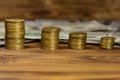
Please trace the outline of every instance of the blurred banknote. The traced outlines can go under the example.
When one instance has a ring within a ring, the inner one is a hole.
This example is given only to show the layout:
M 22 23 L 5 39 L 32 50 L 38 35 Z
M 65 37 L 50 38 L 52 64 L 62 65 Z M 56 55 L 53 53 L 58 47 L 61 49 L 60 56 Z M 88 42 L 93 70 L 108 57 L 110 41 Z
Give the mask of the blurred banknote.
M 70 22 L 67 20 L 59 20 L 43 19 L 38 19 L 36 20 L 26 20 L 25 23 L 25 32 L 26 30 L 25 38 L 28 39 L 41 39 L 41 31 L 43 27 L 53 26 L 61 28 L 60 37 L 61 40 L 59 41 L 63 42 L 67 42 L 69 37 L 69 33 L 72 32 L 86 32 L 88 33 L 87 38 L 87 43 L 99 43 L 101 38 L 101 37 L 106 36 L 113 36 L 117 39 L 115 41 L 116 43 L 120 43 L 120 28 L 119 24 L 120 26 L 120 21 L 118 21 L 110 22 L 106 25 L 104 21 L 94 21 L 96 20 L 90 21 L 82 21 Z M 0 39 L 4 39 L 5 31 L 4 22 L 1 21 L 0 24 Z

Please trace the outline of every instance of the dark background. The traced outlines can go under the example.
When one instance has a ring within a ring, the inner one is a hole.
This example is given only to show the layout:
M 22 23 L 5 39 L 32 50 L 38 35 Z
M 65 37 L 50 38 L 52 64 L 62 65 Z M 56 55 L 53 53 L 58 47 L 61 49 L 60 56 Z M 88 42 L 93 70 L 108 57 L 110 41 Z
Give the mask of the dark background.
M 89 19 L 112 20 L 120 19 L 120 0 L 0 0 L 0 19 L 11 18 L 21 18 L 30 19 L 43 18 L 47 18 L 64 19 L 76 20 L 80 19 L 83 20 Z

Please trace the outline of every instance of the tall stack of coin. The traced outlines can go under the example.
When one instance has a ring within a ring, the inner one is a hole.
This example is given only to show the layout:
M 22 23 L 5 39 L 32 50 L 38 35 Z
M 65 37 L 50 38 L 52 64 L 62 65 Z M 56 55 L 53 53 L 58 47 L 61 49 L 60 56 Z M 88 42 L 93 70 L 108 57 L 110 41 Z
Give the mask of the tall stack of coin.
M 54 50 L 59 48 L 59 36 L 60 28 L 54 27 L 46 27 L 42 29 L 41 40 L 41 48 L 43 49 Z
M 113 49 L 114 45 L 114 42 L 115 38 L 113 37 L 102 37 L 101 40 L 100 47 L 104 49 Z
M 25 41 L 24 37 L 25 33 L 24 24 L 24 19 L 6 19 L 5 22 L 5 48 L 8 49 L 15 49 L 13 50 L 23 49 L 24 47 L 24 39 Z
M 85 49 L 86 47 L 86 43 L 87 33 L 81 32 L 73 32 L 69 34 L 69 48 L 74 49 Z

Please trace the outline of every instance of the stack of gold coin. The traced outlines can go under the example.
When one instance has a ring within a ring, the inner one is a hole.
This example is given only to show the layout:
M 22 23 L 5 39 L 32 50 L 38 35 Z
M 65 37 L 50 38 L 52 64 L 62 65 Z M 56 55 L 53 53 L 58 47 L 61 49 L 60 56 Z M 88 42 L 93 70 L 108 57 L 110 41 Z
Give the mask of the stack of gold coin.
M 5 48 L 8 49 L 15 49 L 13 50 L 23 49 L 24 47 L 24 39 L 25 41 L 24 37 L 25 33 L 24 24 L 24 19 L 6 19 L 5 22 Z
M 41 48 L 43 49 L 54 50 L 59 48 L 59 36 L 60 28 L 54 27 L 46 27 L 42 29 L 41 40 Z
M 114 42 L 115 38 L 113 37 L 102 37 L 101 39 L 100 46 L 101 48 L 106 49 L 113 49 L 114 45 Z
M 85 49 L 86 47 L 86 43 L 87 33 L 81 32 L 73 32 L 69 34 L 69 45 L 68 43 L 69 47 L 69 48 L 74 49 Z

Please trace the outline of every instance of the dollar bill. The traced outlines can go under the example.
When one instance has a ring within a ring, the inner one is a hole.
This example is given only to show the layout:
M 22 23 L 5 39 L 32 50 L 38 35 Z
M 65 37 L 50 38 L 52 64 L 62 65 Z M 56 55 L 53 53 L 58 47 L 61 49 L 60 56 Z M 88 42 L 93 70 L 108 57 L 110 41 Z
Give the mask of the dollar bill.
M 25 38 L 28 39 L 34 40 L 37 39 L 41 39 L 41 31 L 43 27 L 53 26 L 61 28 L 60 37 L 60 41 L 63 42 L 68 42 L 69 34 L 71 32 L 87 32 L 88 36 L 87 34 L 87 43 L 100 43 L 100 41 L 101 37 L 106 36 L 114 36 L 116 38 L 115 41 L 116 43 L 120 43 L 120 35 L 119 28 L 120 28 L 118 24 L 120 24 L 120 21 L 115 22 L 111 22 L 108 24 L 106 25 L 102 23 L 104 22 L 98 21 L 94 21 L 96 20 L 90 21 L 80 21 L 72 22 L 72 23 L 67 20 L 59 20 L 43 19 L 38 19 L 36 20 L 26 20 L 25 23 Z M 5 29 L 4 25 L 5 26 L 3 21 L 1 21 L 0 24 L 0 39 L 2 40 L 6 38 L 4 38 L 5 34 Z M 4 41 L 1 41 L 0 44 L 4 44 Z

